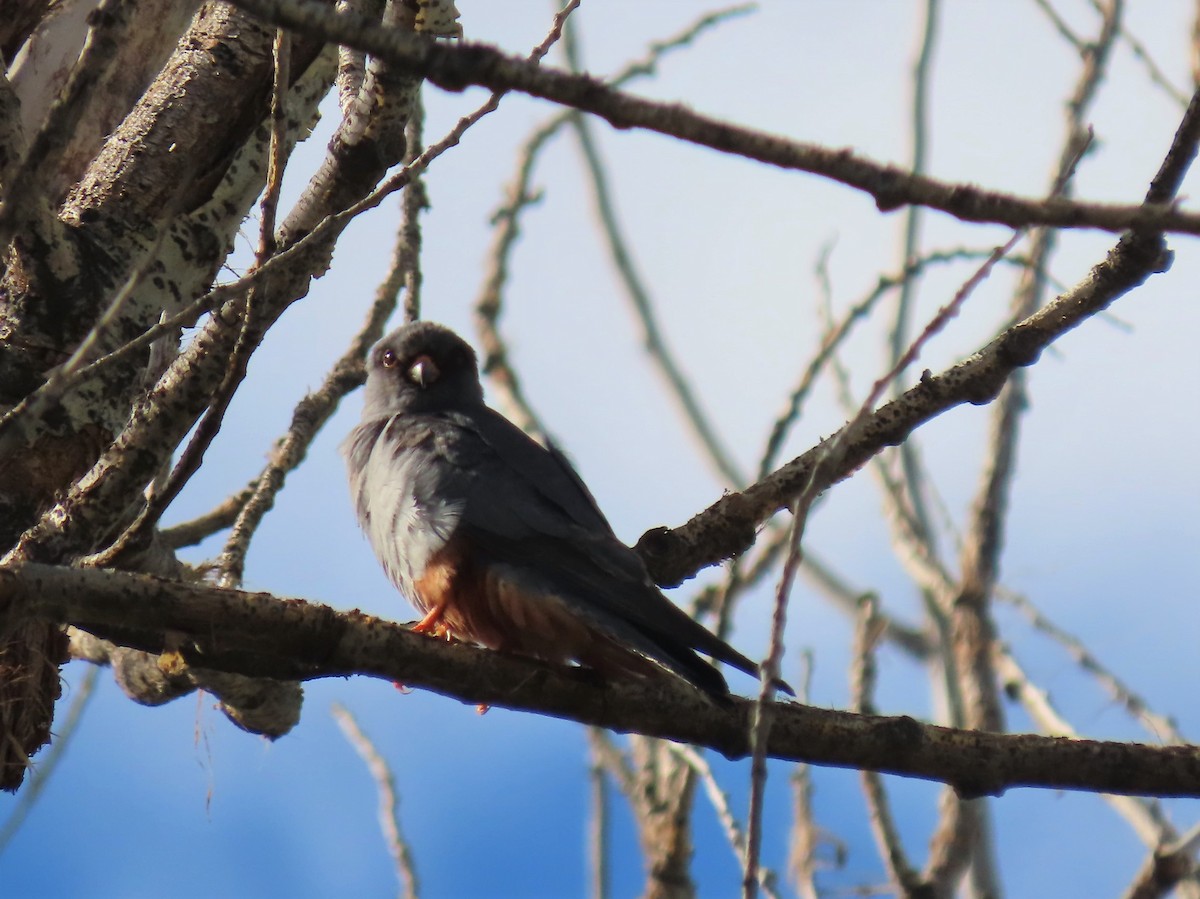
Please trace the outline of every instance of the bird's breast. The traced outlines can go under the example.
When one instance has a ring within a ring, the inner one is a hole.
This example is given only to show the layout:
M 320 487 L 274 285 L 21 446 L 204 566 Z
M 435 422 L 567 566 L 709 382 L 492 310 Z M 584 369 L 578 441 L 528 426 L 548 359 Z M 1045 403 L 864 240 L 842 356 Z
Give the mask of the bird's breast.
M 439 455 L 432 439 L 421 439 L 390 425 L 381 430 L 352 483 L 363 529 L 389 577 L 409 600 L 419 604 L 418 592 L 415 586 L 436 554 L 444 548 L 458 526 L 463 503 L 453 491 L 453 471 Z

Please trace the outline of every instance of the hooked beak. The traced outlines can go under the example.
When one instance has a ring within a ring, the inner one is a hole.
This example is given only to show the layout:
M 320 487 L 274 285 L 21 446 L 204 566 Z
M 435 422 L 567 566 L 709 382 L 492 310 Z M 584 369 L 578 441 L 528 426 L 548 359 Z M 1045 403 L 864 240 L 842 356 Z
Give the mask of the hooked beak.
M 426 355 L 422 355 L 415 360 L 409 370 L 409 376 L 412 381 L 423 388 L 427 388 L 437 381 L 440 371 L 432 359 Z

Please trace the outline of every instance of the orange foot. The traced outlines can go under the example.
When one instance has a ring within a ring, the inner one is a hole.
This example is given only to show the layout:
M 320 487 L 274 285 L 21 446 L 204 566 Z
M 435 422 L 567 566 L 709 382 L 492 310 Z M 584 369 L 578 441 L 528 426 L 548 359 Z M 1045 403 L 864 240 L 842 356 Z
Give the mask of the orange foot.
M 437 637 L 445 636 L 448 632 L 446 627 L 442 620 L 445 609 L 445 605 L 434 605 L 418 623 L 412 626 L 411 630 L 417 633 L 431 635 Z

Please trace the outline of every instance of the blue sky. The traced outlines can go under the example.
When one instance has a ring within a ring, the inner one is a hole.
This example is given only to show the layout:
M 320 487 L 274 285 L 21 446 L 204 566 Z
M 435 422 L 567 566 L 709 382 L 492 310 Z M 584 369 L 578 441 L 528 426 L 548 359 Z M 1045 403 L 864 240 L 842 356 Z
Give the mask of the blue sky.
M 0 858 L 0 892 L 7 896 L 375 896 L 395 893 L 395 882 L 375 819 L 375 787 L 328 713 L 333 701 L 347 705 L 393 766 L 425 896 L 585 896 L 586 745 L 579 726 L 495 709 L 480 718 L 471 706 L 358 678 L 309 684 L 300 727 L 274 745 L 234 729 L 204 696 L 149 710 L 127 702 L 104 672 L 69 752 L 25 826 Z M 1035 368 L 1001 578 L 1028 595 L 1193 737 L 1200 731 L 1195 641 L 1200 625 L 1196 386 L 1200 383 L 1195 239 L 1173 238 L 1174 269 L 1069 336 Z M 835 305 L 846 308 L 896 266 L 902 215 L 878 215 L 870 199 L 820 179 L 597 124 L 621 219 L 672 345 L 741 464 L 751 469 L 781 402 L 819 339 L 814 262 L 828 243 Z M 648 526 L 681 524 L 725 489 L 697 454 L 639 343 L 639 333 L 598 236 L 576 146 L 563 138 L 547 149 L 535 179 L 546 196 L 525 218 L 502 323 L 530 400 L 578 466 L 621 536 L 632 543 Z M 630 89 L 781 134 L 902 164 L 908 157 L 908 71 L 920 21 L 919 3 L 779 1 L 713 30 Z M 1062 134 L 1062 111 L 1079 63 L 1030 2 L 945 4 L 932 98 L 931 174 L 1029 195 L 1044 194 Z M 206 510 L 256 474 L 299 399 L 343 351 L 388 263 L 398 213 L 393 202 L 364 218 L 344 236 L 331 270 L 270 334 L 207 465 L 177 505 L 179 521 Z M 353 397 L 318 439 L 261 530 L 248 561 L 247 586 L 407 620 L 413 613 L 384 578 L 354 523 L 336 445 L 359 414 Z M 511 96 L 429 171 L 423 312 L 474 339 L 470 308 L 480 288 L 492 214 L 525 134 L 554 110 L 544 102 Z M 1016 790 L 993 803 L 1004 882 L 1011 895 L 1087 896 L 1124 887 L 1145 855 L 1128 828 L 1095 796 Z M 1081 165 L 1076 192 L 1085 199 L 1136 202 L 1155 171 L 1182 112 L 1122 44 L 1093 116 L 1098 150 Z M 827 496 L 805 539 L 859 588 L 878 590 L 886 607 L 917 619 L 920 602 L 891 552 L 876 486 L 860 473 Z M 997 611 L 1002 637 L 1085 735 L 1147 740 L 1062 652 L 1004 607 Z M 587 68 L 606 74 L 716 6 L 689 0 L 651 4 L 584 2 L 579 19 Z M 801 649 L 814 651 L 814 703 L 845 707 L 850 623 L 801 582 L 790 608 L 787 671 L 794 677 Z M 988 411 L 958 408 L 920 432 L 920 444 L 951 518 L 960 524 L 975 487 Z M 823 875 L 827 887 L 882 879 L 854 772 L 817 770 L 816 817 L 849 847 L 846 870 Z M 466 35 L 523 54 L 546 33 L 550 4 L 458 0 Z M 1191 3 L 1130 4 L 1128 25 L 1175 84 L 1187 90 Z M 1012 277 L 997 273 L 918 363 L 936 370 L 974 351 L 1003 322 Z M 702 896 L 731 896 L 740 876 L 704 800 L 697 815 L 697 873 Z M 928 680 L 893 650 L 883 649 L 879 705 L 885 711 L 930 714 Z M 937 786 L 889 778 L 910 853 L 923 862 Z M 765 863 L 783 870 L 789 819 L 788 766 L 772 766 Z M 1110 235 L 1067 234 L 1052 274 L 1071 285 L 1115 242 Z M 1007 232 L 928 215 L 925 247 L 994 247 Z M 635 896 L 643 881 L 627 814 L 618 812 L 614 837 L 614 895 Z M 883 327 L 868 325 L 844 356 L 860 391 L 880 375 Z M 787 445 L 793 455 L 835 429 L 843 418 L 826 386 Z M 733 642 L 751 655 L 765 648 L 770 601 L 764 588 L 741 607 Z M 485 96 L 474 89 L 458 96 L 429 91 L 427 135 L 434 138 Z M 936 272 L 920 290 L 920 309 L 930 316 L 972 272 L 961 265 Z M 745 816 L 748 764 L 713 761 L 738 815 Z M 308 176 L 334 115 L 297 158 L 293 190 Z M 1057 4 L 1080 30 L 1095 29 L 1088 2 Z M 1169 806 L 1183 828 L 1197 818 L 1194 800 Z M 717 575 L 709 570 L 674 594 L 681 603 Z M 68 703 L 84 667 L 66 669 Z M 1011 729 L 1032 726 L 1010 707 Z M 15 802 L 1 797 L 0 821 Z

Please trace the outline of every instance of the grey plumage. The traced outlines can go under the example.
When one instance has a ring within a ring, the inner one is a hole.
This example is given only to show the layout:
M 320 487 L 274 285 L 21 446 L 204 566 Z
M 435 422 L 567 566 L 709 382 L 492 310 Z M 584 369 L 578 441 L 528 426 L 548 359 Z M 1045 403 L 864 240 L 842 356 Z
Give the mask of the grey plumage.
M 756 665 L 674 606 L 652 582 L 639 556 L 618 540 L 583 482 L 559 452 L 541 446 L 484 403 L 474 353 L 455 333 L 439 325 L 423 322 L 400 327 L 371 350 L 362 421 L 342 444 L 359 521 L 392 582 L 426 615 L 431 631 L 553 661 L 575 660 L 610 673 L 645 674 L 664 667 L 715 696 L 728 693 L 722 675 L 696 654 L 703 652 L 755 675 Z

